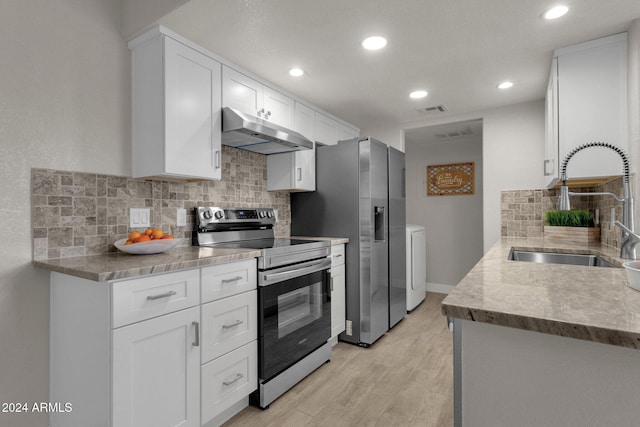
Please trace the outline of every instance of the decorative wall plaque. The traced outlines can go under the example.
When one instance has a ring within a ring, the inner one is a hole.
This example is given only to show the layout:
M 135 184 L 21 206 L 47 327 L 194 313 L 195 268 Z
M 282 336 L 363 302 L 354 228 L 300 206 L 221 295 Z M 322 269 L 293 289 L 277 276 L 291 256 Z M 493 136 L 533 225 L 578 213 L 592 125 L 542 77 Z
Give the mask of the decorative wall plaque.
M 470 195 L 474 194 L 474 162 L 437 165 L 427 165 L 427 196 L 465 195 Z

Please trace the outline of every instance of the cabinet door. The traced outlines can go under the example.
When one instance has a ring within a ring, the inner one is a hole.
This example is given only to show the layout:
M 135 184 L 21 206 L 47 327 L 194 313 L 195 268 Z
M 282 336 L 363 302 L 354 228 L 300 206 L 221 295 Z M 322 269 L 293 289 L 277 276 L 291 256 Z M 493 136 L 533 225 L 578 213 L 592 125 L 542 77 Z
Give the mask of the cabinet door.
M 331 278 L 332 282 L 331 299 L 331 336 L 336 337 L 345 330 L 346 309 L 345 298 L 345 281 L 346 277 L 345 272 L 345 265 L 344 264 L 331 268 Z
M 269 121 L 281 126 L 288 128 L 292 128 L 294 124 L 294 100 L 270 88 L 264 86 L 263 93 L 263 100 L 264 118 Z
M 165 47 L 165 170 L 167 174 L 183 176 L 194 176 L 215 179 L 221 179 L 221 64 L 206 56 L 172 39 L 164 37 Z
M 559 148 L 560 161 L 577 146 L 593 141 L 606 142 L 627 150 L 627 58 L 626 35 L 616 35 L 581 45 L 574 51 L 569 51 L 558 56 L 559 128 Z M 574 156 L 566 169 L 568 178 L 622 175 L 623 169 L 621 159 L 613 150 L 598 147 L 582 151 Z
M 359 130 L 356 128 L 351 127 L 343 124 L 341 124 L 340 129 L 340 135 L 339 140 L 348 140 L 353 139 L 359 136 Z
M 553 58 L 552 64 L 546 96 L 545 103 L 545 156 L 543 168 L 543 172 L 545 179 L 544 186 L 554 183 L 559 176 L 558 153 L 558 110 L 557 63 L 557 58 Z
M 263 99 L 263 85 L 245 75 L 225 66 L 224 65 L 222 73 L 222 100 L 223 106 L 230 107 L 253 116 L 264 118 L 262 109 Z
M 298 151 L 294 153 L 295 157 L 294 184 L 296 190 L 315 191 L 315 142 L 314 143 L 314 149 L 308 150 Z M 294 116 L 294 129 L 312 141 L 315 141 L 315 131 L 316 113 L 313 109 L 296 101 Z
M 341 134 L 341 124 L 335 120 L 321 113 L 316 112 L 316 125 L 315 127 L 316 133 L 315 137 L 317 142 L 327 145 L 335 145 L 340 138 Z
M 113 330 L 112 410 L 113 427 L 199 426 L 200 360 L 199 335 L 199 307 L 188 309 Z

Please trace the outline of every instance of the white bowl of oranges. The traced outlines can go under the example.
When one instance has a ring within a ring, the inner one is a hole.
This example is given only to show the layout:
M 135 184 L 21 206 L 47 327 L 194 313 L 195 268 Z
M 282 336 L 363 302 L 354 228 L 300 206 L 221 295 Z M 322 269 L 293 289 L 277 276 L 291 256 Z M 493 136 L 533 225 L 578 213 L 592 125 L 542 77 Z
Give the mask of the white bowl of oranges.
M 130 254 L 154 254 L 163 252 L 171 249 L 178 245 L 179 241 L 174 239 L 174 236 L 170 234 L 165 234 L 162 230 L 149 228 L 142 232 L 134 231 L 130 233 L 127 239 L 122 239 L 115 242 L 114 245 L 117 249 Z

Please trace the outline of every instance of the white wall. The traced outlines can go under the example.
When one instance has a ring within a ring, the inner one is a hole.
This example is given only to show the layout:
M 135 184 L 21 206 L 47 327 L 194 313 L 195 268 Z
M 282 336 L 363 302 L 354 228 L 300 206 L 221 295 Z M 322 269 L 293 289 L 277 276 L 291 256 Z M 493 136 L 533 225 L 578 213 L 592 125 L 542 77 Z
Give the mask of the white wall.
M 426 260 L 427 282 L 427 291 L 447 292 L 458 283 L 483 255 L 482 220 L 483 190 L 482 134 L 448 141 L 420 141 L 406 142 L 407 198 L 407 223 L 417 224 L 425 227 L 427 254 Z M 475 183 L 475 194 L 455 196 L 426 196 L 426 165 L 457 163 L 474 161 Z
M 500 194 L 502 190 L 533 189 L 540 187 L 544 154 L 544 100 L 538 100 L 485 111 L 454 116 L 450 115 L 397 126 L 363 129 L 360 134 L 373 136 L 393 146 L 404 147 L 403 134 L 407 130 L 432 125 L 479 119 L 483 120 L 483 215 L 483 244 L 485 253 L 500 236 Z
M 2 1 L 0 49 L 2 53 L 2 75 L 0 87 L 0 216 L 3 243 L 0 247 L 0 402 L 48 402 L 49 283 L 47 273 L 32 267 L 31 228 L 30 169 L 36 167 L 126 175 L 130 175 L 130 60 L 126 43 L 120 36 L 120 2 L 111 0 Z M 48 425 L 48 414 L 14 414 L 0 413 L 0 426 L 38 427 Z

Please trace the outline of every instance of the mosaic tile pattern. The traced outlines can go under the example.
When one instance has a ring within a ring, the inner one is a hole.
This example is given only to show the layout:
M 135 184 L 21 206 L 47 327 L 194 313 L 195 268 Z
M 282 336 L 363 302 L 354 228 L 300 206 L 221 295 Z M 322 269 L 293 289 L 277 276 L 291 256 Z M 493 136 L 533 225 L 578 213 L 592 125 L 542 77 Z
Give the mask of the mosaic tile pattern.
M 112 242 L 126 237 L 129 232 L 129 208 L 151 208 L 151 226 L 172 234 L 181 241 L 180 246 L 190 246 L 194 223 L 193 207 L 200 205 L 231 207 L 272 207 L 278 210 L 278 222 L 275 229 L 276 237 L 286 237 L 290 235 L 291 214 L 289 192 L 268 192 L 266 188 L 266 156 L 223 146 L 222 155 L 223 169 L 221 181 L 181 182 L 135 179 L 128 177 L 44 169 L 32 169 L 32 199 L 33 255 L 36 260 L 63 258 L 90 255 L 97 255 L 117 251 Z M 176 208 L 187 208 L 187 227 L 176 226 Z
M 559 193 L 559 189 L 537 189 L 533 190 L 517 190 L 501 191 L 501 237 L 543 237 L 543 230 L 547 211 L 556 209 L 557 200 Z M 585 209 L 594 212 L 599 208 L 599 213 L 602 243 L 616 248 L 620 248 L 620 232 L 615 228 L 611 228 L 611 208 L 616 208 L 616 219 L 622 218 L 622 204 L 614 199 L 606 196 L 581 197 L 571 196 L 571 207 L 575 209 Z M 622 198 L 622 177 L 605 184 L 591 188 L 571 188 L 572 192 L 611 192 Z

